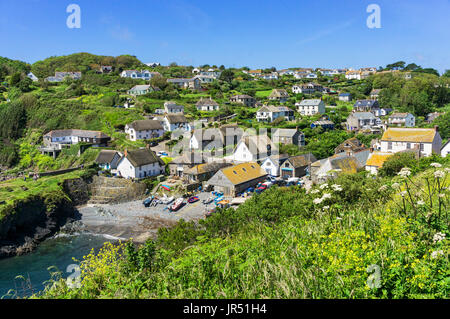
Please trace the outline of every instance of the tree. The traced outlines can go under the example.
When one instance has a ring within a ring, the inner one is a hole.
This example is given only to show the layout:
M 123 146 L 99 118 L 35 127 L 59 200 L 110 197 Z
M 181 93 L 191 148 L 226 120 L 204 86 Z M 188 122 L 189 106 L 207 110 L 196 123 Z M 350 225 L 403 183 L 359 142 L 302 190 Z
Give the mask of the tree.
M 400 152 L 396 153 L 390 157 L 384 162 L 382 167 L 380 168 L 378 172 L 380 176 L 395 176 L 401 169 L 405 167 L 412 168 L 416 166 L 417 164 L 414 153 L 410 152 Z
M 231 83 L 233 81 L 234 77 L 234 72 L 229 69 L 222 71 L 221 75 L 219 79 L 226 82 Z
M 411 63 L 407 65 L 404 69 L 406 71 L 414 71 L 421 68 L 421 67 L 414 63 Z
M 160 88 L 162 90 L 163 90 L 168 86 L 167 79 L 164 77 L 159 75 L 155 75 L 157 76 L 152 77 L 150 81 L 150 83 L 152 86 Z
M 32 83 L 32 80 L 30 78 L 26 77 L 22 80 L 21 80 L 18 86 L 21 91 L 23 92 L 27 92 L 31 91 L 31 89 L 30 87 Z
M 10 79 L 9 84 L 12 86 L 17 86 L 21 80 L 21 74 L 18 72 L 17 72 L 13 74 Z
M 439 128 L 439 132 L 442 138 L 442 139 L 446 139 L 450 138 L 450 112 L 447 112 L 442 115 L 438 117 L 433 121 L 433 125 L 437 125 Z
M 389 64 L 385 67 L 390 70 L 395 68 L 398 69 L 404 69 L 406 63 L 403 61 L 399 61 L 391 64 Z

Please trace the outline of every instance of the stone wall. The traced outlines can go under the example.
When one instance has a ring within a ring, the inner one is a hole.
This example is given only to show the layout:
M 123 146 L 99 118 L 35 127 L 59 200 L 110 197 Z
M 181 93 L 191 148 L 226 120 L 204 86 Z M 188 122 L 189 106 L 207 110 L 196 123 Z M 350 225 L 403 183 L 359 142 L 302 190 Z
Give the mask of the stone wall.
M 118 203 L 130 201 L 142 198 L 144 195 L 147 188 L 144 183 L 134 182 L 130 180 L 121 178 L 113 178 L 101 176 L 94 176 L 92 182 L 89 186 L 91 197 L 89 201 L 90 204 L 95 204 Z

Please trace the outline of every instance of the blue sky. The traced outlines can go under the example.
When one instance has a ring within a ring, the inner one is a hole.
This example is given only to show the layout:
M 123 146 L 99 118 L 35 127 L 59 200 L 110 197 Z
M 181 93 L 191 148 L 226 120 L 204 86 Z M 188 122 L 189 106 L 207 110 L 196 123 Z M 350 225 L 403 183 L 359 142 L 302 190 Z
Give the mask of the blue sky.
M 230 0 L 226 1 L 206 0 L 26 0 L 18 1 L 0 0 L 0 56 L 23 60 L 31 63 L 52 56 L 83 52 L 106 55 L 132 54 L 144 62 L 178 63 L 183 65 L 222 64 L 228 67 L 247 66 L 253 68 L 274 66 L 278 68 L 293 67 L 349 67 L 378 66 L 401 60 L 435 68 L 441 72 L 450 68 L 450 0 L 444 0 L 335 0 Z M 71 2 L 81 7 L 81 29 L 69 29 L 66 25 L 67 16 L 66 8 Z M 367 6 L 374 3 L 381 7 L 381 29 L 370 29 L 366 26 Z

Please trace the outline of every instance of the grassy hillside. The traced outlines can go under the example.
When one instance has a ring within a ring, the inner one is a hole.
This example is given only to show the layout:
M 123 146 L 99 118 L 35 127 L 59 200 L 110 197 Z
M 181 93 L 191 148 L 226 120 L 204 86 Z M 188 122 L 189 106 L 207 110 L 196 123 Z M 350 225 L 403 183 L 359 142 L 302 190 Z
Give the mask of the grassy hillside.
M 429 165 L 415 174 L 406 169 L 393 178 L 369 178 L 363 173 L 356 175 L 343 175 L 333 182 L 314 187 L 308 194 L 301 188 L 273 188 L 247 201 L 236 210 L 230 209 L 221 211 L 197 225 L 183 222 L 169 230 L 160 230 L 158 240 L 136 248 L 130 242 L 115 246 L 108 244 L 96 255 L 92 253 L 81 261 L 82 275 L 81 288 L 70 289 L 64 280 L 57 280 L 42 293 L 34 297 L 47 298 L 443 298 L 448 298 L 450 285 L 449 248 L 449 208 L 450 164 L 447 159 L 443 167 L 438 164 Z
M 80 170 L 56 176 L 52 176 L 42 177 L 37 180 L 33 180 L 32 178 L 28 178 L 25 180 L 21 178 L 0 182 L 0 220 L 8 214 L 14 213 L 14 209 L 15 205 L 21 202 L 25 202 L 29 199 L 39 195 L 44 198 L 48 195 L 52 197 L 60 196 L 64 196 L 62 190 L 62 182 L 67 179 L 77 178 L 83 175 L 86 171 Z

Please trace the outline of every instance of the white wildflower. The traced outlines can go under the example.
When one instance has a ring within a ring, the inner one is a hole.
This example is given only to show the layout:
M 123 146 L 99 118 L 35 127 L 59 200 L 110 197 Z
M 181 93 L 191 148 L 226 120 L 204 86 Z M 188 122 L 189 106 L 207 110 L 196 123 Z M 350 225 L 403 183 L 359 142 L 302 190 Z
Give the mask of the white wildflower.
M 433 236 L 433 243 L 437 243 L 445 239 L 446 235 L 446 234 L 439 232 L 437 233 Z
M 340 217 L 336 217 L 337 220 L 342 220 L 342 218 Z
M 320 184 L 320 189 L 323 189 L 321 190 L 328 188 L 328 184 L 322 184 L 321 186 Z
M 388 189 L 388 186 L 386 185 L 382 185 L 379 189 L 379 191 L 384 191 Z
M 398 183 L 393 183 L 392 186 L 394 188 L 399 188 L 400 186 L 400 184 Z
M 322 203 L 323 199 L 321 198 L 317 198 L 313 200 L 314 205 L 315 204 L 319 204 Z
M 325 210 L 327 210 L 331 207 L 327 205 L 322 208 Z
M 330 198 L 331 198 L 331 194 L 327 193 L 324 193 L 322 197 L 322 201 L 323 200 Z
M 440 198 L 444 198 L 446 196 L 444 195 L 446 194 L 442 193 L 438 195 Z
M 439 168 L 443 166 L 439 163 L 431 163 L 430 166 L 437 168 Z
M 431 258 L 434 259 L 438 258 L 439 256 L 444 255 L 444 254 L 443 250 L 436 250 L 438 251 L 433 251 L 431 254 Z
M 426 204 L 425 203 L 423 200 L 419 200 L 417 203 L 417 205 L 421 206 Z
M 445 239 L 445 234 L 440 232 L 435 234 L 434 233 L 433 239 L 433 243 L 435 243 L 435 244 Z
M 446 168 L 443 169 L 448 173 L 450 172 L 450 168 L 446 167 Z
M 410 168 L 406 167 L 405 167 L 403 168 L 402 168 L 400 172 L 398 174 L 399 176 L 406 177 L 410 175 L 411 175 L 411 171 Z
M 443 171 L 439 170 L 436 170 L 438 171 L 434 172 L 434 177 L 437 178 L 442 178 L 446 175 L 445 174 Z
M 330 186 L 335 190 L 333 191 L 339 192 L 343 190 L 341 186 L 342 185 L 334 184 Z
M 403 197 L 407 195 L 407 191 L 403 191 L 399 194 Z
M 314 194 L 321 192 L 317 189 L 313 189 L 315 190 L 311 190 L 311 192 L 309 193 Z

